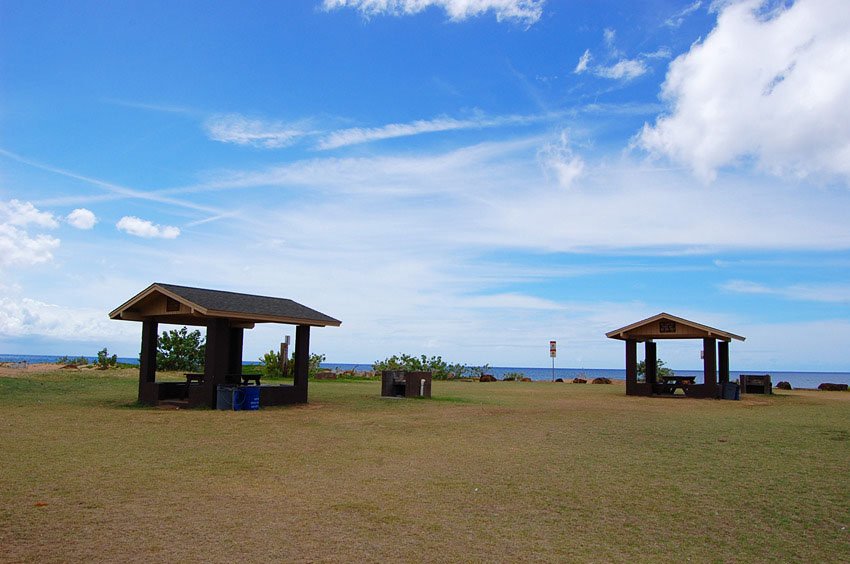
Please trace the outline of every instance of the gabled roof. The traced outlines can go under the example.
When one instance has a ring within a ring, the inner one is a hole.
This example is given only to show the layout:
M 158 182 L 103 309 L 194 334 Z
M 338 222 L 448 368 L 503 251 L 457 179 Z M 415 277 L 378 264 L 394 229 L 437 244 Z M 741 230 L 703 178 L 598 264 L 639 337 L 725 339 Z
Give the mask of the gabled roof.
M 654 316 L 610 332 L 606 333 L 606 337 L 624 340 L 631 339 L 639 341 L 645 341 L 653 339 L 687 339 L 712 338 L 726 341 L 737 340 L 744 341 L 745 337 L 717 329 L 663 312 Z
M 245 325 L 267 322 L 317 326 L 340 326 L 340 321 L 289 299 L 263 296 L 158 283 L 154 283 L 109 314 L 109 318 L 139 321 L 150 319 L 165 323 L 203 325 L 209 318 L 226 318 Z

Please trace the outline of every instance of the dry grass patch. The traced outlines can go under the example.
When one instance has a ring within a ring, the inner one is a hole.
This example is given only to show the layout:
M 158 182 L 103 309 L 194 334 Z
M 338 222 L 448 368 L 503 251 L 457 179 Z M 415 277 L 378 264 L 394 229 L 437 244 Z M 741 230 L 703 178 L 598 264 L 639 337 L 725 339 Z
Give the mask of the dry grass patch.
M 0 379 L 2 471 L 0 478 L 0 560 L 188 561 L 262 560 L 343 561 L 576 561 L 847 561 L 850 557 L 850 504 L 845 481 L 850 462 L 850 394 L 835 392 L 790 392 L 736 402 L 682 399 L 626 398 L 622 386 L 580 386 L 560 384 L 434 382 L 434 400 L 391 400 L 379 398 L 380 382 L 311 382 L 311 402 L 308 406 L 272 408 L 254 412 L 133 408 L 137 381 L 133 370 L 102 373 L 57 373 Z

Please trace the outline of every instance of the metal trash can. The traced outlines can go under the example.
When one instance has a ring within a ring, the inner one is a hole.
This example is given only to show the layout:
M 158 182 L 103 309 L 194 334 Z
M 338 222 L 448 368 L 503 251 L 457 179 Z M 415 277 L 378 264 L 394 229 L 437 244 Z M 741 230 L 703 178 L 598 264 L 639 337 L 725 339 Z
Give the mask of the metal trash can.
M 738 383 L 732 382 L 723 382 L 722 385 L 721 395 L 721 399 L 728 400 L 740 400 L 740 387 Z
M 223 386 L 221 385 L 217 387 L 216 405 L 216 409 L 221 410 L 233 410 L 236 397 L 237 386 Z

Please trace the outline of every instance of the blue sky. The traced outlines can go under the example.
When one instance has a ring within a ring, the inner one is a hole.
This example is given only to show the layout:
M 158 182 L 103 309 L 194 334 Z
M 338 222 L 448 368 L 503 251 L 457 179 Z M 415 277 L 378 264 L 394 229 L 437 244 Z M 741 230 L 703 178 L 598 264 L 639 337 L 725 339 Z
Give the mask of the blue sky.
M 844 0 L 755 1 L 341 0 L 283 2 L 37 2 L 0 0 L 0 353 L 92 354 L 104 346 L 124 357 L 138 354 L 140 324 L 107 320 L 107 313 L 155 281 L 292 298 L 342 320 L 342 327 L 314 330 L 311 345 L 331 361 L 367 363 L 400 352 L 438 354 L 451 361 L 500 366 L 548 366 L 548 340 L 559 340 L 558 366 L 620 367 L 623 346 L 603 333 L 663 311 L 747 336 L 732 348 L 732 369 L 850 371 L 850 103 L 850 9 Z M 246 335 L 245 359 L 254 359 L 293 331 L 287 326 L 263 326 Z M 699 343 L 665 343 L 658 352 L 674 369 L 699 367 Z

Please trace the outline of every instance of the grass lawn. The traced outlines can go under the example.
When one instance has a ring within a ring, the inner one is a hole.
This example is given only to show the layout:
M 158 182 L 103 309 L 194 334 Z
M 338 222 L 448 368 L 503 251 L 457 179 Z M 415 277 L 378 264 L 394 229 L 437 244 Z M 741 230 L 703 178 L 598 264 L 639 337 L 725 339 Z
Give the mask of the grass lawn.
M 625 397 L 623 385 L 580 385 L 543 382 L 521 383 L 433 382 L 433 400 L 380 399 L 380 382 L 310 382 L 310 405 L 237 412 L 136 408 L 137 375 L 133 370 L 52 372 L 0 379 L 0 561 L 443 561 L 757 561 L 850 562 L 850 393 L 795 391 L 731 401 Z

